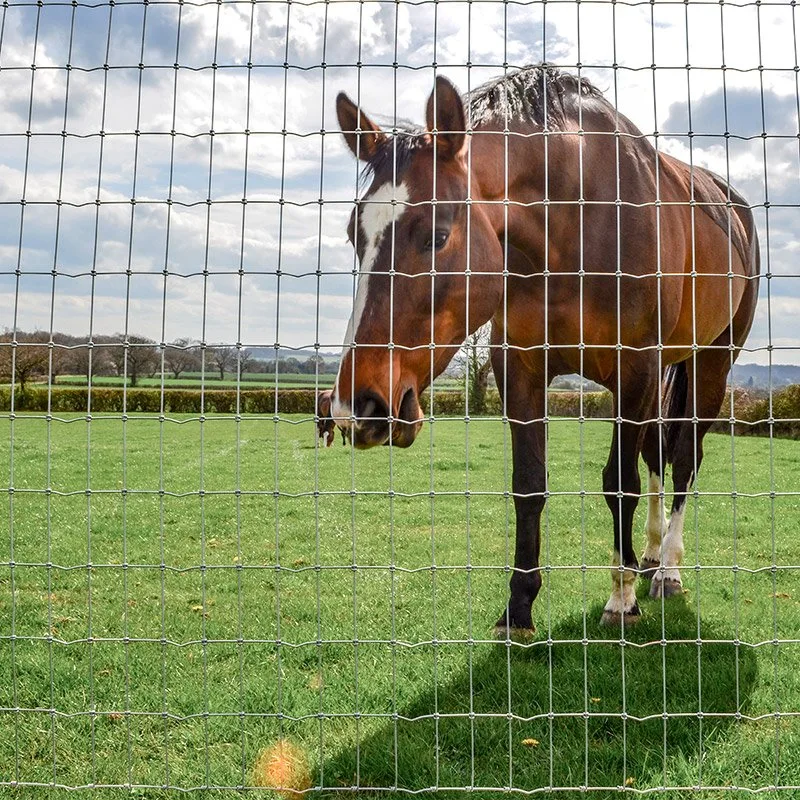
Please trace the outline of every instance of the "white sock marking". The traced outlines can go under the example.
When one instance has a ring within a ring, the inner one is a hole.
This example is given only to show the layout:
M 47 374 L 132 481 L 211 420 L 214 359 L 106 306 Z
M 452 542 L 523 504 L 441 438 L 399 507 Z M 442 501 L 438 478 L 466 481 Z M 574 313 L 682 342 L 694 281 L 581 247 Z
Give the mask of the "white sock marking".
M 661 548 L 661 559 L 660 563 L 664 565 L 663 579 L 681 583 L 680 571 L 676 567 L 681 564 L 684 552 L 683 534 L 686 504 L 686 500 L 676 509 L 671 514 L 667 531 L 662 541 Z M 659 570 L 656 574 L 655 579 L 662 579 L 662 574 Z
M 619 553 L 615 549 L 612 560 L 612 589 L 611 596 L 603 611 L 620 614 L 629 613 L 636 604 L 635 585 L 636 573 L 632 570 L 619 571 L 620 558 Z
M 681 564 L 684 553 L 683 535 L 687 497 L 684 496 L 680 505 L 671 513 L 667 530 L 662 540 L 661 547 L 661 564 L 666 568 L 662 575 L 660 571 L 656 573 L 655 580 L 671 580 L 681 584 L 681 575 L 677 567 Z M 690 473 L 686 492 L 693 485 L 694 473 Z
M 661 554 L 661 545 L 662 537 L 667 533 L 668 519 L 666 515 L 663 499 L 660 495 L 662 484 L 658 474 L 650 472 L 648 486 L 648 511 L 645 529 L 647 537 L 646 548 L 642 559 L 660 564 Z

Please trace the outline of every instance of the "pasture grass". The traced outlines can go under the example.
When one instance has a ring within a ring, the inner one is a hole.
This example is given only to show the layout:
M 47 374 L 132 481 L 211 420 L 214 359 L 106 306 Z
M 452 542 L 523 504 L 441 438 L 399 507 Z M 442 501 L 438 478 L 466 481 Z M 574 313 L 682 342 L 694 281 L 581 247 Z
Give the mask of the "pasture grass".
M 510 437 L 497 420 L 436 421 L 408 451 L 320 449 L 308 418 L 177 419 L 63 416 L 60 421 L 20 415 L 0 421 L 2 487 L 0 547 L 0 796 L 68 797 L 73 792 L 12 784 L 198 788 L 192 796 L 232 796 L 253 783 L 252 766 L 260 750 L 285 736 L 306 750 L 321 797 L 355 786 L 418 790 L 442 786 L 439 797 L 494 796 L 505 786 L 527 791 L 589 786 L 601 797 L 662 786 L 751 787 L 800 784 L 800 617 L 798 571 L 782 568 L 800 564 L 800 496 L 800 466 L 797 442 L 709 435 L 706 458 L 687 516 L 684 596 L 663 602 L 648 599 L 644 581 L 638 588 L 644 618 L 636 628 L 609 631 L 597 625 L 610 588 L 611 518 L 599 490 L 611 429 L 606 422 L 566 420 L 551 423 L 548 454 L 551 496 L 544 520 L 541 563 L 549 566 L 533 612 L 538 634 L 528 643 L 495 642 L 490 632 L 506 600 L 513 536 Z M 134 797 L 172 797 L 170 789 L 133 788 Z M 640 550 L 646 503 L 641 502 L 635 522 Z M 700 797 L 735 796 L 734 788 L 696 793 Z M 92 797 L 120 797 L 121 789 L 94 789 Z M 658 794 L 683 799 L 686 790 Z M 765 797 L 797 796 L 789 789 Z

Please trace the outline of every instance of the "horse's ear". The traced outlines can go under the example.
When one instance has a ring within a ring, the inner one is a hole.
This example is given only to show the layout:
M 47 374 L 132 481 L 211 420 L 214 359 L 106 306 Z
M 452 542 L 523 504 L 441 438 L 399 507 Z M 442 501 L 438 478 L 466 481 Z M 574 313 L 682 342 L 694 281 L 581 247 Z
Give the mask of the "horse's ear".
M 466 139 L 465 131 L 466 127 L 466 121 L 463 102 L 459 93 L 453 84 L 447 79 L 442 76 L 437 76 L 435 87 L 428 100 L 426 114 L 427 128 L 430 133 L 436 132 L 434 139 L 439 157 L 447 159 L 456 157 L 464 148 Z
M 363 113 L 350 99 L 345 93 L 341 91 L 337 98 L 337 115 L 340 126 L 348 146 L 356 157 L 368 162 L 377 152 L 385 137 L 384 132 Z

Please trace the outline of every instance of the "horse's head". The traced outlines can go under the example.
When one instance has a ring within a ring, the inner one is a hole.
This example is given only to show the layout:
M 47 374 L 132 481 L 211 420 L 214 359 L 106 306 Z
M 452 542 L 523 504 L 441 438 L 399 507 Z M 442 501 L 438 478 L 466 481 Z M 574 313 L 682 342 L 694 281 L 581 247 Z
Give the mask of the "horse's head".
M 334 417 L 341 426 L 352 426 L 352 443 L 360 449 L 390 442 L 405 448 L 413 442 L 423 422 L 418 395 L 443 371 L 466 337 L 490 319 L 501 301 L 503 249 L 481 206 L 469 204 L 471 188 L 467 160 L 466 122 L 463 101 L 453 85 L 440 76 L 427 104 L 427 129 L 388 134 L 366 117 L 345 94 L 338 95 L 337 114 L 346 142 L 356 156 L 366 163 L 373 182 L 352 212 L 347 232 L 361 262 L 354 305 L 346 336 L 343 355 L 332 400 Z

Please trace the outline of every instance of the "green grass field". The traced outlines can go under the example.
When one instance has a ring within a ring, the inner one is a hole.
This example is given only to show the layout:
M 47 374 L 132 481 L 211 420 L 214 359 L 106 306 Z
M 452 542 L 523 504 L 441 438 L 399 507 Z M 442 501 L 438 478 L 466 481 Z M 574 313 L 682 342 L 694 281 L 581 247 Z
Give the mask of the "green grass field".
M 611 431 L 607 423 L 552 422 L 549 449 L 550 491 L 543 535 L 545 582 L 534 609 L 537 637 L 526 646 L 493 641 L 490 631 L 505 602 L 513 534 L 508 430 L 498 420 L 440 421 L 426 427 L 410 451 L 319 449 L 309 420 L 182 418 L 176 422 L 144 418 L 52 421 L 20 415 L 0 421 L 4 453 L 0 523 L 0 797 L 73 797 L 68 791 L 10 787 L 12 781 L 62 786 L 231 787 L 188 796 L 232 796 L 251 783 L 256 754 L 283 735 L 307 750 L 317 786 L 331 787 L 443 787 L 438 797 L 494 796 L 505 786 L 548 794 L 549 787 L 602 787 L 592 797 L 667 786 L 750 787 L 800 784 L 800 589 L 797 572 L 769 565 L 800 565 L 800 495 L 800 465 L 797 442 L 709 435 L 698 490 L 687 514 L 685 596 L 664 602 L 648 600 L 646 583 L 638 587 L 644 620 L 624 634 L 597 625 L 610 588 L 611 518 L 598 490 Z M 136 797 L 174 796 L 158 788 L 135 788 Z M 635 522 L 640 549 L 645 509 L 641 503 Z M 692 794 L 701 797 L 740 796 L 732 789 Z M 99 789 L 86 796 L 118 798 L 120 789 Z M 764 797 L 797 797 L 788 789 Z M 675 800 L 688 792 L 658 793 Z

